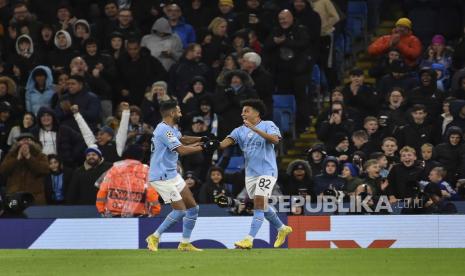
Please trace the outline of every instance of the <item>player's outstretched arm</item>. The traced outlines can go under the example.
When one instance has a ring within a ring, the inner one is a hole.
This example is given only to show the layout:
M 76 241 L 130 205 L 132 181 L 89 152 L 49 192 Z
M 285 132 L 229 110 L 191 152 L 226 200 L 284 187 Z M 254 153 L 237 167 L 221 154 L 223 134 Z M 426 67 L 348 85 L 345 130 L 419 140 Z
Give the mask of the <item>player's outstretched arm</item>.
M 203 137 L 189 136 L 183 136 L 180 138 L 180 142 L 184 145 L 190 145 L 196 143 L 203 142 L 207 142 L 202 140 Z
M 221 143 L 220 141 L 219 148 L 223 150 L 224 149 L 235 144 L 235 142 L 232 138 L 228 137 L 226 137 Z
M 181 145 L 174 150 L 177 151 L 179 155 L 183 156 L 197 153 L 203 151 L 203 147 L 200 145 L 193 146 L 185 145 Z

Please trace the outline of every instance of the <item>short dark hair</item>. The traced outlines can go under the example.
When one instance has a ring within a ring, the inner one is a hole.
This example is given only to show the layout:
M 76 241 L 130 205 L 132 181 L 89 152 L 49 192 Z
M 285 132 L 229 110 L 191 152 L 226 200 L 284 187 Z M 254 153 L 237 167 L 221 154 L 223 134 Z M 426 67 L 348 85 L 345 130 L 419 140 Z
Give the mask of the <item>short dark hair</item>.
M 136 44 L 140 46 L 140 40 L 136 38 L 131 36 L 131 37 L 128 38 L 126 44 Z
M 411 112 L 421 111 L 421 110 L 425 112 L 427 112 L 425 105 L 421 104 L 416 104 L 411 108 Z
M 165 100 L 167 101 L 163 101 L 160 103 L 160 107 L 159 109 L 161 114 L 162 114 L 175 108 L 178 106 L 178 102 L 175 100 Z
M 266 112 L 266 107 L 262 100 L 258 99 L 248 99 L 241 102 L 241 108 L 247 106 L 251 107 L 257 111 L 258 111 L 261 117 L 265 116 Z

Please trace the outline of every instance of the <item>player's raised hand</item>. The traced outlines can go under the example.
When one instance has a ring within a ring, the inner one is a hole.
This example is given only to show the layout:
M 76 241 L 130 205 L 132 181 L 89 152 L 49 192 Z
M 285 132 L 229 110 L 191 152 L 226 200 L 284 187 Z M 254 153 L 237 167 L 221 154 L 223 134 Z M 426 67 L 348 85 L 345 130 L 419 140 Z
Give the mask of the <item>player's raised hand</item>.
M 246 126 L 246 127 L 251 129 L 252 130 L 256 129 L 255 128 L 255 126 L 247 120 L 243 120 L 244 126 Z

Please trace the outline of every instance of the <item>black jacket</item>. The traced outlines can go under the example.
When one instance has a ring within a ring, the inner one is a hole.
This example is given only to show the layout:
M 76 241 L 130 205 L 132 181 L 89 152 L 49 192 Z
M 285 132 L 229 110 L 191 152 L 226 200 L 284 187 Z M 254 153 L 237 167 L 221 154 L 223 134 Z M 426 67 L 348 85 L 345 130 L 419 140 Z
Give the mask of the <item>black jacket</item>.
M 462 130 L 457 127 L 450 127 L 447 131 L 445 137 L 445 142 L 438 145 L 434 148 L 434 157 L 436 161 L 440 162 L 447 172 L 446 181 L 453 185 L 457 179 L 458 176 L 464 176 L 465 174 L 464 168 L 465 152 L 465 145 L 462 140 L 458 145 L 452 145 L 449 141 L 449 137 L 453 134 L 457 134 L 462 136 Z
M 310 43 L 310 38 L 307 30 L 305 26 L 293 24 L 289 29 L 282 29 L 280 26 L 274 29 L 265 43 L 265 50 L 268 55 L 272 65 L 270 67 L 274 73 L 279 73 L 288 75 L 299 74 L 310 74 L 314 62 L 311 56 L 311 51 L 309 47 Z M 273 39 L 275 37 L 279 37 L 285 35 L 285 41 L 280 44 L 276 44 Z
M 98 190 L 95 185 L 96 180 L 105 172 L 112 167 L 111 163 L 103 162 L 94 168 L 86 169 L 86 165 L 80 167 L 73 172 L 72 179 L 67 192 L 66 197 L 66 203 L 73 205 L 95 205 L 96 197 Z
M 118 94 L 123 89 L 129 90 L 130 96 L 122 99 L 136 105 L 140 105 L 146 91 L 154 82 L 167 79 L 167 74 L 162 64 L 156 58 L 152 57 L 148 49 L 142 47 L 140 51 L 140 57 L 136 60 L 132 60 L 130 56 L 126 53 L 121 56 L 117 63 L 117 65 L 119 72 L 119 88 Z
M 208 66 L 204 63 L 186 59 L 185 57 L 181 57 L 179 61 L 172 66 L 169 71 L 169 85 L 168 85 L 171 95 L 175 96 L 182 101 L 191 83 L 191 80 L 196 76 L 200 76 L 204 77 L 207 81 L 207 85 L 206 89 L 209 90 L 211 86 L 211 81 L 210 70 Z
M 389 174 L 388 179 L 389 185 L 387 190 L 389 195 L 394 195 L 398 199 L 408 198 L 413 196 L 415 187 L 420 179 L 422 168 L 416 164 L 412 166 L 408 167 L 401 163 L 400 164 L 394 165 Z
M 53 199 L 53 193 L 54 193 L 53 189 L 52 174 L 50 174 L 45 177 L 44 182 L 45 195 L 47 203 L 48 204 L 60 204 L 65 202 L 59 202 Z M 63 194 L 66 196 L 69 186 L 73 172 L 73 170 L 69 168 L 65 167 L 64 167 L 61 172 L 63 174 L 62 177 L 63 184 L 62 188 L 63 190 Z

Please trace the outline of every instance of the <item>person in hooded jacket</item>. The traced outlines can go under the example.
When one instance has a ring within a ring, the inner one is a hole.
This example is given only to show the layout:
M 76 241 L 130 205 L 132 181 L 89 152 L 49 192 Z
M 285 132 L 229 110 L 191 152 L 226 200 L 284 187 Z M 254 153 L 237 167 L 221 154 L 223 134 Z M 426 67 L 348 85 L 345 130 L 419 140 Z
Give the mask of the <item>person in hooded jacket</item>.
M 41 107 L 50 107 L 52 98 L 55 93 L 53 81 L 53 76 L 51 71 L 49 67 L 43 66 L 37 66 L 32 70 L 27 82 L 25 95 L 26 111 L 31 112 L 36 115 L 38 111 Z
M 177 62 L 182 55 L 183 51 L 183 46 L 181 41 L 178 35 L 172 31 L 172 28 L 169 23 L 167 19 L 163 18 L 159 18 L 152 26 L 152 33 L 144 36 L 141 42 L 141 46 L 149 49 L 152 56 L 156 58 L 161 62 L 167 72 L 168 72 L 172 65 Z
M 307 150 L 307 160 L 310 165 L 313 175 L 318 175 L 322 173 L 323 171 L 323 162 L 327 156 L 324 145 L 322 144 L 316 144 L 311 147 L 311 148 Z
M 52 154 L 48 156 L 49 167 L 50 171 L 49 174 L 45 177 L 44 181 L 45 195 L 47 204 L 51 204 L 56 205 L 64 204 L 65 200 L 65 196 L 67 192 L 67 189 L 71 181 L 71 177 L 73 172 L 70 168 L 64 166 L 58 155 Z
M 339 176 L 339 168 L 338 170 L 339 164 L 338 159 L 332 156 L 327 156 L 323 162 L 323 170 L 322 174 L 317 175 L 314 179 L 314 194 L 317 196 L 323 194 L 327 190 L 336 190 L 340 191 L 344 190 L 345 182 L 343 178 Z
M 48 107 L 42 107 L 38 110 L 37 117 L 37 124 L 30 131 L 34 136 L 36 140 L 40 142 L 42 146 L 42 152 L 47 155 L 51 154 L 55 154 L 59 155 L 62 162 L 65 166 L 72 168 L 77 166 L 82 162 L 84 157 L 82 153 L 86 148 L 82 137 L 80 133 L 65 125 L 60 125 L 56 115 L 55 111 Z
M 308 162 L 303 160 L 297 159 L 289 164 L 285 173 L 281 173 L 280 176 L 279 183 L 284 195 L 296 195 L 311 196 L 313 195 L 312 174 L 311 168 Z
M 10 105 L 12 112 L 11 117 L 14 119 L 18 119 L 20 114 L 24 111 L 24 107 L 22 103 L 18 97 L 17 88 L 17 86 L 15 82 L 12 78 L 5 76 L 0 76 L 0 102 L 6 102 Z
M 195 76 L 192 80 L 191 86 L 186 95 L 182 100 L 182 107 L 183 115 L 187 115 L 188 119 L 191 119 L 193 115 L 200 112 L 199 107 L 200 109 L 200 99 L 207 95 L 211 94 L 206 89 L 206 79 L 201 76 Z
M 420 70 L 420 85 L 416 88 L 410 91 L 407 95 L 407 107 L 411 107 L 416 104 L 424 105 L 429 116 L 429 118 L 435 118 L 441 114 L 442 108 L 442 102 L 444 98 L 444 93 L 440 91 L 437 87 L 436 78 L 437 76 L 434 70 L 427 68 Z
M 15 48 L 17 52 L 10 56 L 9 63 L 13 65 L 13 72 L 15 76 L 19 81 L 20 84 L 24 85 L 32 69 L 39 65 L 43 63 L 42 55 L 36 53 L 33 41 L 29 35 L 23 34 L 16 39 Z
M 56 49 L 52 51 L 48 54 L 48 64 L 51 68 L 53 72 L 56 72 L 67 69 L 71 61 L 74 57 L 78 55 L 78 52 L 72 47 L 73 45 L 71 36 L 66 30 L 61 30 L 55 33 L 54 42 Z
M 465 163 L 464 165 L 465 157 L 465 144 L 463 141 L 463 132 L 461 128 L 454 126 L 448 128 L 445 136 L 444 143 L 437 145 L 434 149 L 434 156 L 436 161 L 440 162 L 447 172 L 446 180 L 448 183 L 455 184 L 458 176 L 462 177 L 465 176 Z
M 453 120 L 447 125 L 446 130 L 447 132 L 447 129 L 453 126 L 456 126 L 462 129 L 462 130 L 465 129 L 465 100 L 455 100 L 450 103 L 450 111 L 453 117 Z
M 228 86 L 222 91 L 216 93 L 216 102 L 214 106 L 216 111 L 225 119 L 225 131 L 228 133 L 243 123 L 243 121 L 240 115 L 242 111 L 241 104 L 242 101 L 247 99 L 258 98 L 256 91 L 252 87 L 251 83 L 248 82 L 248 74 L 241 70 L 236 70 L 228 73 L 225 77 L 225 82 Z

